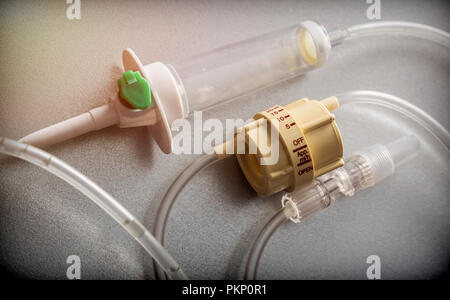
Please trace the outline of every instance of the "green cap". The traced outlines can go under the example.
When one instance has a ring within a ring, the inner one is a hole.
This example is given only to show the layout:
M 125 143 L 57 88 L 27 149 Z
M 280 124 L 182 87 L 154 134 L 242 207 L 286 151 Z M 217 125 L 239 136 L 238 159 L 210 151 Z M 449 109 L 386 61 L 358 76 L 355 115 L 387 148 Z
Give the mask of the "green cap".
M 130 70 L 123 73 L 121 78 L 117 80 L 120 92 L 119 94 L 121 99 L 126 101 L 131 107 L 138 109 L 144 109 L 151 105 L 151 91 L 150 87 L 145 79 L 141 76 L 139 72 L 134 72 Z

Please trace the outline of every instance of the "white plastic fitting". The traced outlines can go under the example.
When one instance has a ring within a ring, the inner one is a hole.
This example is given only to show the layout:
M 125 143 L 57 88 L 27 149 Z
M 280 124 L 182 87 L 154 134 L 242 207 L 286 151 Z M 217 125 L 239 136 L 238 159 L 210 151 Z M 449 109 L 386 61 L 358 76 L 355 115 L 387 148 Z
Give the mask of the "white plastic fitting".
M 19 142 L 36 146 L 42 148 L 57 143 L 85 134 L 89 132 L 102 129 L 118 123 L 118 116 L 114 107 L 111 103 L 109 103 L 93 109 L 88 112 L 82 114 L 53 125 L 30 134 L 19 140 Z
M 150 130 L 154 138 L 163 152 L 168 153 L 172 152 L 172 142 L 171 125 L 174 120 L 181 118 L 185 116 L 180 89 L 175 78 L 167 66 L 159 61 L 151 64 L 143 65 L 132 49 L 128 48 L 124 50 L 122 54 L 124 70 L 128 70 L 139 71 L 149 83 L 152 93 L 152 99 L 156 104 L 157 111 L 156 114 L 157 122 L 146 124 L 146 114 L 138 115 L 130 115 L 131 118 L 135 118 L 138 123 L 145 125 L 150 125 Z M 146 108 L 144 112 L 150 108 Z

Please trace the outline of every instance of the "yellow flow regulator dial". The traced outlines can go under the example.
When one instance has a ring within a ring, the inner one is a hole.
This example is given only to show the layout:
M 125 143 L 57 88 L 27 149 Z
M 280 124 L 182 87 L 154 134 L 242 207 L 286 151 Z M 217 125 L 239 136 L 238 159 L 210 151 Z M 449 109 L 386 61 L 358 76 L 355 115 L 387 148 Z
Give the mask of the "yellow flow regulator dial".
M 240 166 L 249 183 L 256 191 L 260 197 L 268 196 L 283 190 L 292 191 L 298 186 L 343 165 L 343 146 L 341 136 L 334 117 L 330 112 L 338 108 L 339 103 L 336 97 L 331 97 L 320 101 L 303 99 L 294 102 L 284 107 L 277 105 L 259 113 L 254 116 L 254 121 L 237 130 L 234 138 L 216 147 L 215 152 L 219 159 L 223 158 L 229 155 L 236 154 Z

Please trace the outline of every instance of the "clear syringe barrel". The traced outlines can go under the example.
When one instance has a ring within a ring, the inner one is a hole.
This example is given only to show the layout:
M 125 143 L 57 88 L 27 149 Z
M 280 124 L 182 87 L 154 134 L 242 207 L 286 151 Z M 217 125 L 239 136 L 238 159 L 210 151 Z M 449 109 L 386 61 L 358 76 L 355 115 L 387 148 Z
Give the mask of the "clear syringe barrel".
M 201 111 L 214 106 L 236 98 L 244 94 L 299 75 L 324 64 L 327 59 L 330 48 L 329 36 L 323 26 L 313 21 L 306 21 L 299 24 L 233 44 L 215 49 L 181 61 L 167 65 L 176 76 L 181 92 L 186 116 L 194 111 Z

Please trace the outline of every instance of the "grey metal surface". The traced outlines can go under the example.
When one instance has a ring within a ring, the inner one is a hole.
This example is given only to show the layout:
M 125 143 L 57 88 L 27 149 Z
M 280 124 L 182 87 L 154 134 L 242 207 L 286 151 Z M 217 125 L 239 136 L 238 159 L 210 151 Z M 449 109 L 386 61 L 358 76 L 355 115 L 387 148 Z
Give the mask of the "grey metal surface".
M 81 1 L 82 19 L 73 21 L 66 19 L 66 1 L 10 1 L 0 3 L 0 89 L 0 134 L 17 139 L 29 133 L 86 111 L 105 102 L 121 72 L 121 50 L 131 46 L 146 63 L 158 60 L 168 62 L 304 20 L 316 20 L 331 28 L 368 22 L 365 1 Z M 344 139 L 346 156 L 362 146 L 377 142 L 388 142 L 404 134 L 415 133 L 424 141 L 423 151 L 415 161 L 399 171 L 391 180 L 344 201 L 299 225 L 289 224 L 274 235 L 263 256 L 258 278 L 275 279 L 325 278 L 330 279 L 365 279 L 367 266 L 366 259 L 371 254 L 380 255 L 382 279 L 436 278 L 448 270 L 450 250 L 449 229 L 449 157 L 422 132 L 403 119 L 385 110 L 345 107 L 336 114 Z M 73 188 L 52 175 L 29 164 L 13 159 L 1 160 L 0 185 L 0 260 L 2 267 L 21 277 L 66 279 L 67 257 L 73 253 L 81 258 L 82 279 L 125 279 L 154 278 L 151 260 L 127 234 L 97 207 Z M 318 99 L 345 91 L 363 89 L 378 90 L 400 96 L 424 109 L 449 129 L 449 53 L 447 49 L 415 39 L 380 37 L 351 42 L 334 49 L 327 65 L 319 70 L 243 98 L 239 104 L 229 103 L 204 113 L 203 118 L 249 118 L 256 112 L 275 104 L 286 104 L 302 97 Z M 247 252 L 258 231 L 280 205 L 280 195 L 259 200 L 246 182 L 235 161 L 223 161 L 204 171 L 192 180 L 176 203 L 168 224 L 167 247 L 192 279 L 241 278 Z M 164 155 L 143 128 L 124 129 L 110 128 L 51 147 L 49 151 L 78 169 L 108 191 L 151 229 L 159 202 L 172 180 L 196 157 L 189 155 Z M 445 1 L 382 1 L 382 19 L 420 22 L 449 31 L 449 3 Z

